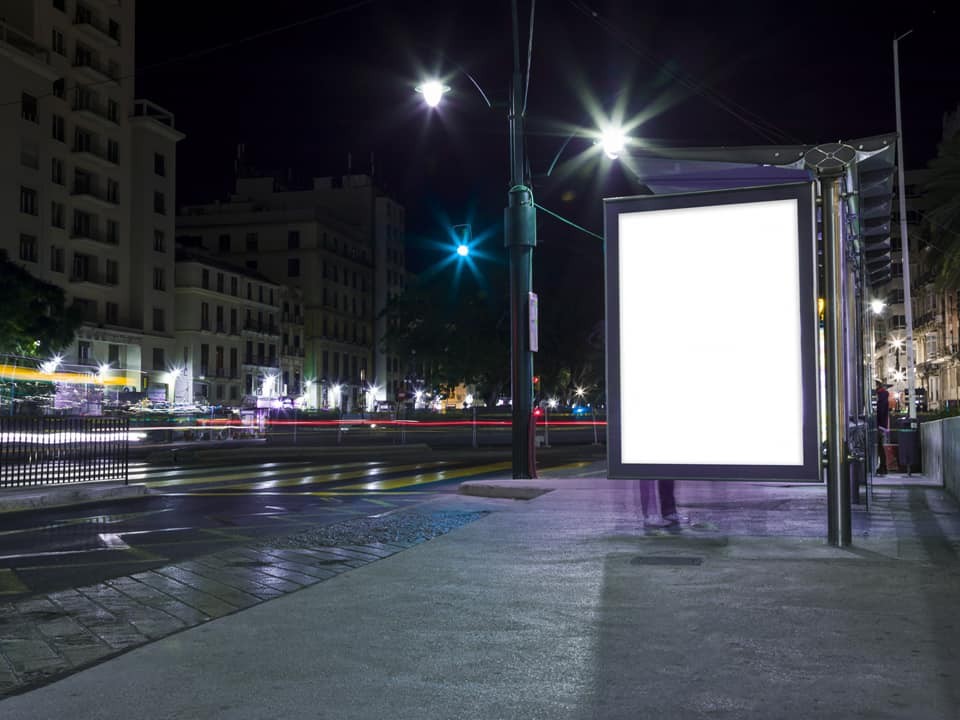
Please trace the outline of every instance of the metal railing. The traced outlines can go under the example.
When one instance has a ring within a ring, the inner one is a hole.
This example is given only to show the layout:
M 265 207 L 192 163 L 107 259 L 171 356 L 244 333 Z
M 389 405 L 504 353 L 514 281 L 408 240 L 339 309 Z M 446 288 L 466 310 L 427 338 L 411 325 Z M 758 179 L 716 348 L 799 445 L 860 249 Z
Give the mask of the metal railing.
M 0 488 L 115 480 L 128 481 L 129 455 L 129 419 L 116 417 L 80 417 L 48 416 L 32 417 L 10 416 L 0 418 Z

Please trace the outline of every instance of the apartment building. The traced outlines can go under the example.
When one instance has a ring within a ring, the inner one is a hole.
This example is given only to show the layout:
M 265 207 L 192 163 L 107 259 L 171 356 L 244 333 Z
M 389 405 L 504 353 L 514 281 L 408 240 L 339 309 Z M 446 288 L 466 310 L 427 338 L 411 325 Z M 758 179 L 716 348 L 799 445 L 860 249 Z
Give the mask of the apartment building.
M 929 177 L 929 170 L 919 169 L 905 172 L 905 200 L 911 283 L 912 337 L 916 371 L 916 387 L 922 389 L 928 410 L 937 410 L 960 404 L 960 359 L 958 355 L 960 340 L 960 291 L 939 289 L 935 283 L 939 268 L 939 257 L 930 246 L 928 229 L 922 222 L 927 208 L 923 188 Z M 891 390 L 906 408 L 908 386 L 906 294 L 903 275 L 901 230 L 898 211 L 894 216 L 891 229 L 892 277 L 884 289 L 886 306 L 876 324 L 875 351 L 875 374 L 893 384 Z
M 273 406 L 300 395 L 303 374 L 302 357 L 302 324 L 297 323 L 301 311 L 297 296 L 257 272 L 234 266 L 217 257 L 210 257 L 195 248 L 179 245 L 176 255 L 176 301 L 177 353 L 175 364 L 178 383 L 175 392 L 176 402 L 191 403 L 202 397 L 211 404 L 239 407 Z
M 125 384 L 140 389 L 164 383 L 174 339 L 173 314 L 175 151 L 182 134 L 175 129 L 173 115 L 146 101 L 134 101 L 134 1 L 125 0 L 0 0 L 0 199 L 0 248 L 36 277 L 65 289 L 68 301 L 82 306 L 84 323 L 63 361 L 84 365 L 110 364 L 110 372 L 125 377 Z
M 385 330 L 385 320 L 379 316 L 388 299 L 400 292 L 405 285 L 404 212 L 401 206 L 378 191 L 368 175 L 351 175 L 340 178 L 315 178 L 309 190 L 286 189 L 270 177 L 240 177 L 228 201 L 183 207 L 177 221 L 178 237 L 198 243 L 207 251 L 260 274 L 302 295 L 303 370 L 309 383 L 308 404 L 312 407 L 329 407 L 341 402 L 348 408 L 372 405 L 376 400 L 394 399 L 402 384 L 399 360 L 383 353 L 378 343 Z

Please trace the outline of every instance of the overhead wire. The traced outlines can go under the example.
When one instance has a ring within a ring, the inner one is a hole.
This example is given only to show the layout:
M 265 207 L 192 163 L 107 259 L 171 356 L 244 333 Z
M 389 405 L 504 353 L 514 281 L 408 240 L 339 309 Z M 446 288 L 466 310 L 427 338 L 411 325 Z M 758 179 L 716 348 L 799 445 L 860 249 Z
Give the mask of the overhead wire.
M 116 81 L 129 79 L 165 66 L 194 59 L 276 34 L 334 17 L 376 2 L 376 0 L 358 0 L 348 5 L 272 28 L 266 29 L 253 34 L 156 62 L 136 69 L 131 73 L 117 76 L 115 79 L 79 84 L 64 89 L 65 92 L 80 87 L 86 88 L 112 84 Z M 18 99 L 0 103 L 0 108 L 18 104 L 22 101 Z M 38 96 L 38 99 L 54 96 L 54 91 Z
M 595 11 L 578 0 L 568 0 L 575 9 L 587 16 L 606 32 L 612 36 L 633 53 L 653 64 L 662 72 L 690 91 L 703 97 L 740 121 L 765 139 L 771 142 L 781 142 L 786 139 L 799 145 L 802 141 L 768 121 L 749 109 L 671 68 L 667 63 L 650 51 L 643 48 L 615 28 Z

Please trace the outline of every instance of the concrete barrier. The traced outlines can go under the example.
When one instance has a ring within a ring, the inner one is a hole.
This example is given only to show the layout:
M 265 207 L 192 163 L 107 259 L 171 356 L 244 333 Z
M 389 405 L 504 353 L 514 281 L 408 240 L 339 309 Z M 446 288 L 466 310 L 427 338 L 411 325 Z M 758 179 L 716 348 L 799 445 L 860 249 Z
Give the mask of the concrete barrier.
M 942 441 L 942 471 L 944 487 L 956 498 L 960 500 L 960 417 L 942 419 L 943 426 Z
M 927 478 L 940 484 L 944 484 L 942 455 L 943 455 L 943 420 L 935 420 L 920 424 L 921 454 L 923 473 Z

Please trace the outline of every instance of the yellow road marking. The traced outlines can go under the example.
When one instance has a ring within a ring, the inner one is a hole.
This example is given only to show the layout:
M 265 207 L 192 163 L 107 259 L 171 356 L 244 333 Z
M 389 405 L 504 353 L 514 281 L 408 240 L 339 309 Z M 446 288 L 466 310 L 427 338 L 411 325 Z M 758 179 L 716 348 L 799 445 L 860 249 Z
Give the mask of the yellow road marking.
M 4 568 L 0 570 L 0 595 L 9 595 L 25 593 L 29 591 L 28 587 L 22 583 L 13 570 Z

